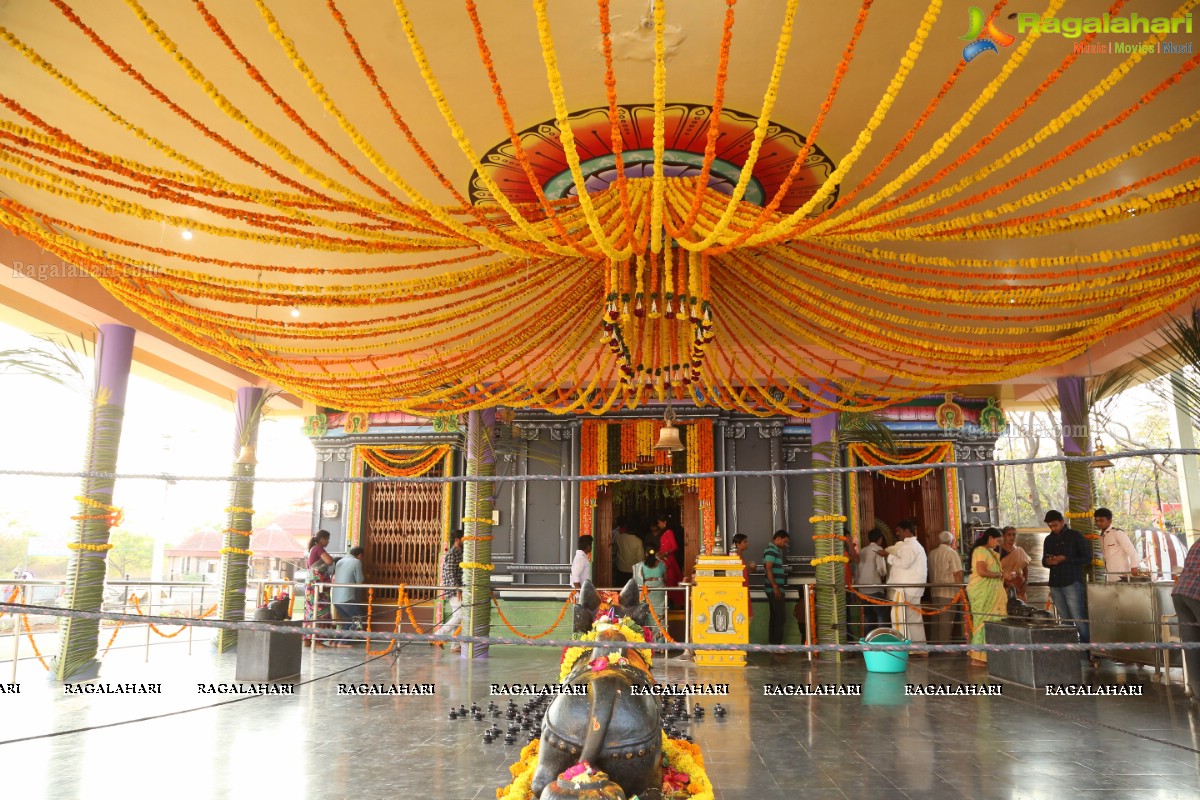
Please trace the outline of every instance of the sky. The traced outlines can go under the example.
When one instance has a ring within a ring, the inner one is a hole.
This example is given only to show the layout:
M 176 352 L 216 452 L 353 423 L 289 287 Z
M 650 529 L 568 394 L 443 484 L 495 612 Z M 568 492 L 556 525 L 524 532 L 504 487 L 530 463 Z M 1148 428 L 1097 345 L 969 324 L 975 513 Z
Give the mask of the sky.
M 135 374 L 130 379 L 118 463 L 120 473 L 168 473 L 179 476 L 224 476 L 230 473 L 234 432 L 232 386 L 227 400 L 207 402 Z M 72 472 L 83 469 L 91 398 L 43 378 L 0 371 L 0 412 L 5 432 L 0 469 Z M 228 501 L 228 483 L 179 480 L 173 485 L 157 480 L 118 480 L 113 503 L 125 511 L 124 529 L 163 537 L 167 545 L 177 543 L 199 525 L 221 526 Z M 47 536 L 62 540 L 71 531 L 81 479 L 0 475 L 3 497 L 0 512 Z M 268 416 L 260 427 L 257 476 L 311 478 L 315 469 L 314 450 L 302 431 L 302 417 Z M 257 513 L 285 512 L 292 501 L 312 497 L 312 480 L 301 483 L 256 485 L 254 505 Z M 0 323 L 0 350 L 38 345 L 37 337 Z M 93 362 L 85 357 L 83 369 L 90 379 Z

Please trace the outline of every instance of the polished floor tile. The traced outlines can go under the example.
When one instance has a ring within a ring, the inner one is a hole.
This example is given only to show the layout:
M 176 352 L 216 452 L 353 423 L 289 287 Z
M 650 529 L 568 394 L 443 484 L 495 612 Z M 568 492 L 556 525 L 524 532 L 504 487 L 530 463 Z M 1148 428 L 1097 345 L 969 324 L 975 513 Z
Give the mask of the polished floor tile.
M 317 798 L 494 798 L 521 746 L 482 743 L 483 723 L 447 718 L 451 706 L 487 703 L 490 683 L 551 682 L 557 672 L 557 650 L 502 647 L 474 663 L 441 651 L 411 646 L 383 657 L 369 659 L 360 649 L 305 652 L 304 672 L 292 696 L 218 697 L 198 693 L 197 683 L 233 682 L 235 656 L 158 648 L 146 664 L 141 653 L 114 654 L 104 665 L 102 683 L 162 683 L 161 695 L 65 695 L 61 686 L 49 684 L 37 664 L 21 664 L 21 695 L 0 695 L 0 769 L 7 795 L 23 798 L 89 798 L 118 789 L 123 797 L 158 796 L 166 786 L 180 800 L 274 796 Z M 1134 683 L 1144 686 L 1144 697 L 1054 697 L 1005 683 L 1002 697 L 911 696 L 905 685 L 988 683 L 988 678 L 954 657 L 912 663 L 906 676 L 866 673 L 859 659 L 836 661 L 755 655 L 744 670 L 700 669 L 687 660 L 669 659 L 654 666 L 660 683 L 729 683 L 724 720 L 711 715 L 716 698 L 701 699 L 711 713 L 688 726 L 702 748 L 719 798 L 730 800 L 963 797 L 1003 800 L 1061 800 L 1065 791 L 1084 798 L 1195 798 L 1200 792 L 1200 719 L 1178 684 L 1153 682 L 1149 671 L 1109 663 L 1084 677 L 1093 684 Z M 763 685 L 826 683 L 862 686 L 861 697 L 766 697 Z M 339 695 L 339 683 L 434 683 L 434 697 Z

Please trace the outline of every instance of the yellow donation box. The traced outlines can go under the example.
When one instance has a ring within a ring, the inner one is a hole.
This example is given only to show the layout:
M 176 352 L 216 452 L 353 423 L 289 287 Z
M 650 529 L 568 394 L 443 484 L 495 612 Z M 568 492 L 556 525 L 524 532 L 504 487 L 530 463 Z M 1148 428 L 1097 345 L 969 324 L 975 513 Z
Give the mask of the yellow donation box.
M 743 564 L 739 556 L 706 554 L 699 557 L 695 564 L 691 628 L 696 644 L 747 644 L 749 639 L 748 594 L 743 582 Z M 740 651 L 713 651 L 697 650 L 695 654 L 695 663 L 700 666 L 746 666 L 745 653 Z

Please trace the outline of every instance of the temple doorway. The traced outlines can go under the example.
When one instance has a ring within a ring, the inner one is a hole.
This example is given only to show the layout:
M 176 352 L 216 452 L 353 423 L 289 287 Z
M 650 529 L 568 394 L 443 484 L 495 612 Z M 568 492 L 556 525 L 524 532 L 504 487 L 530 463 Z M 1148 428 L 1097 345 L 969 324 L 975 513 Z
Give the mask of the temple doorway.
M 617 519 L 623 517 L 631 521 L 630 530 L 637 535 L 644 536 L 659 513 L 664 511 L 672 519 L 677 521 L 682 531 L 683 577 L 691 576 L 699 552 L 700 534 L 700 521 L 698 493 L 685 491 L 670 481 L 622 481 L 607 485 L 598 492 L 593 562 L 593 573 L 599 586 L 612 586 L 614 552 L 612 534 Z
M 884 523 L 893 540 L 896 523 L 907 518 L 915 519 L 918 529 L 918 538 L 927 552 L 939 545 L 938 536 L 946 527 L 944 470 L 932 470 L 922 478 L 912 481 L 898 481 L 873 472 L 869 477 L 869 488 L 861 478 L 859 485 L 859 516 L 861 529 L 864 533 L 876 525 L 876 519 Z

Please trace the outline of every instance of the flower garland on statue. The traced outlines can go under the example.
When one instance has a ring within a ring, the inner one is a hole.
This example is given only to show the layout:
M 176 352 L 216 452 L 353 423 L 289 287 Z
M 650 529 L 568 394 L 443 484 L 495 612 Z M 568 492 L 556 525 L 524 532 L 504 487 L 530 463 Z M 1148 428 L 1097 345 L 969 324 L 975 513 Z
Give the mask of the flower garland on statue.
M 618 630 L 629 643 L 643 644 L 647 642 L 646 633 L 639 625 L 628 618 L 624 618 L 618 623 L 606 621 L 599 622 L 589 631 L 578 637 L 579 641 L 594 642 L 601 631 Z M 560 664 L 559 682 L 565 681 L 581 657 L 593 650 L 593 646 L 575 646 L 564 649 Z M 649 668 L 652 663 L 652 652 L 648 649 L 635 650 Z M 604 669 L 608 666 L 607 662 L 599 669 Z M 593 664 L 606 659 L 597 659 Z
M 662 797 L 666 800 L 714 800 L 715 796 L 712 783 L 707 774 L 701 749 L 693 743 L 680 739 L 670 739 L 662 732 L 663 776 Z M 535 739 L 523 748 L 516 763 L 508 767 L 514 780 L 509 785 L 496 791 L 497 800 L 533 800 L 532 782 L 538 766 L 540 739 Z M 562 778 L 575 781 L 577 786 L 586 783 L 588 778 L 595 773 L 589 764 L 583 762 L 563 772 Z

